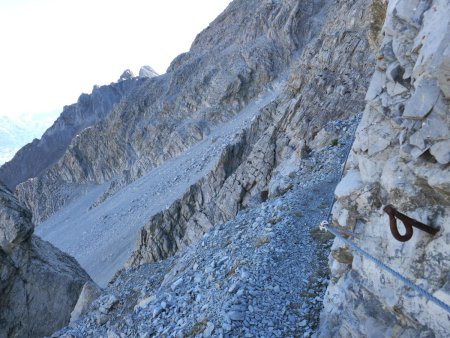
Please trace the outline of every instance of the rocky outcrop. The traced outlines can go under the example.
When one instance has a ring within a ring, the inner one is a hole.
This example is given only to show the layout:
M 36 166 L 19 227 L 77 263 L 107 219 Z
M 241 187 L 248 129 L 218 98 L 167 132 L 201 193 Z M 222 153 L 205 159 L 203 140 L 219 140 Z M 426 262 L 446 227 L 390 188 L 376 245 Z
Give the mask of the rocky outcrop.
M 151 78 L 159 75 L 153 68 L 147 65 L 143 66 L 142 66 L 139 71 L 139 77 L 144 77 Z
M 308 152 L 330 144 L 333 135 L 338 135 L 339 131 L 334 133 L 325 129 L 329 119 L 340 119 L 355 115 L 363 109 L 363 97 L 369 82 L 365 80 L 372 72 L 373 52 L 369 47 L 370 35 L 378 36 L 380 26 L 372 25 L 378 15 L 380 1 L 367 1 L 358 3 L 346 2 L 327 4 L 316 18 L 322 25 L 313 26 L 309 32 L 310 39 L 292 66 L 288 80 L 279 91 L 279 95 L 262 109 L 258 118 L 254 119 L 226 148 L 212 171 L 196 184 L 192 185 L 182 198 L 153 217 L 142 231 L 137 248 L 129 264 L 133 266 L 166 258 L 192 242 L 214 225 L 232 219 L 238 211 L 248 206 L 256 200 L 260 201 L 288 190 L 290 185 L 283 185 L 284 175 L 289 175 L 288 163 L 298 163 L 307 158 Z M 336 33 L 332 37 L 328 36 L 331 31 Z M 299 11 L 307 10 L 307 4 Z M 343 13 L 353 13 L 350 17 Z M 311 60 L 311 55 L 317 56 Z
M 383 28 L 384 36 L 377 57 L 377 66 L 366 97 L 367 105 L 355 139 L 346 174 L 336 190 L 337 202 L 333 211 L 333 224 L 353 233 L 351 239 L 359 246 L 446 303 L 450 305 L 450 288 L 448 280 L 450 269 L 450 140 L 450 2 L 446 0 L 397 0 L 389 2 L 386 21 Z M 360 337 L 378 336 L 413 337 L 447 337 L 450 330 L 449 314 L 367 259 L 354 252 L 338 239 L 334 243 L 330 260 L 332 278 L 324 304 L 321 328 L 321 336 Z M 434 236 L 416 229 L 410 241 L 398 242 L 390 233 L 388 216 L 383 212 L 383 206 L 391 204 L 410 217 L 441 230 Z
M 72 185 L 94 184 L 112 181 L 112 190 L 123 175 L 129 175 L 131 180 L 138 178 L 148 170 L 181 153 L 207 136 L 210 128 L 228 120 L 238 113 L 247 103 L 265 90 L 268 84 L 280 75 L 316 33 L 322 23 L 320 19 L 324 1 L 308 1 L 300 4 L 296 1 L 239 1 L 231 3 L 223 14 L 197 37 L 188 53 L 182 54 L 173 61 L 166 74 L 146 80 L 114 109 L 105 122 L 84 130 L 72 142 L 65 153 L 58 156 L 59 160 L 35 180 L 29 180 L 18 187 L 18 195 L 31 209 L 37 223 L 41 222 L 72 198 L 66 191 L 75 189 Z
M 41 139 L 36 139 L 18 151 L 12 160 L 0 167 L 0 179 L 13 191 L 18 184 L 30 178 L 39 177 L 49 168 L 57 162 L 67 149 L 72 140 L 83 130 L 94 125 L 99 122 L 104 120 L 112 110 L 114 105 L 118 103 L 143 81 L 144 79 L 132 78 L 132 74 L 122 81 L 104 86 L 94 86 L 93 90 L 91 94 L 83 94 L 79 97 L 78 102 L 69 106 L 65 106 L 60 116 L 55 122 L 43 135 Z
M 0 265 L 1 269 L 0 282 L 0 337 L 40 337 L 49 335 L 56 330 L 68 324 L 71 313 L 76 303 L 84 283 L 91 279 L 75 260 L 41 239 L 32 235 L 34 227 L 31 221 L 31 213 L 8 191 L 4 185 L 0 183 Z

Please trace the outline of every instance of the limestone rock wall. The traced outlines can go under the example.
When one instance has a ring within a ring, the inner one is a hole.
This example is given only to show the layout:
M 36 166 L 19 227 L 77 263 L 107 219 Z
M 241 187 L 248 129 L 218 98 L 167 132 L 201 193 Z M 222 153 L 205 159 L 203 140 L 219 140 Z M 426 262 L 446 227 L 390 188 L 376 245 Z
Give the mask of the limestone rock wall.
M 345 177 L 336 189 L 337 202 L 333 210 L 333 225 L 355 233 L 350 238 L 358 245 L 445 302 L 450 304 L 450 107 L 450 2 L 446 0 L 390 0 L 388 6 L 387 15 L 383 30 L 384 37 L 377 55 L 377 65 L 366 97 L 367 103 L 353 146 Z M 450 315 L 365 258 L 353 252 L 342 241 L 335 239 L 330 258 L 332 281 L 328 288 L 321 320 L 321 336 L 358 337 L 447 337 L 450 330 Z M 390 233 L 388 217 L 382 210 L 386 204 L 392 204 L 400 211 L 421 222 L 442 229 L 434 237 L 415 228 L 411 241 L 399 242 Z
M 215 224 L 224 222 L 234 217 L 239 210 L 271 195 L 281 193 L 290 187 L 283 185 L 283 175 L 290 174 L 283 169 L 288 162 L 300 166 L 310 150 L 329 145 L 331 140 L 324 136 L 326 123 L 333 119 L 345 119 L 359 113 L 364 107 L 364 97 L 375 61 L 374 54 L 370 46 L 371 37 L 377 37 L 381 27 L 375 24 L 378 15 L 385 15 L 378 8 L 384 4 L 380 1 L 342 2 L 328 2 L 312 21 L 318 23 L 307 32 L 310 39 L 289 70 L 288 78 L 279 92 L 278 97 L 261 110 L 259 116 L 237 136 L 224 152 L 213 171 L 187 191 L 184 196 L 167 209 L 154 216 L 142 230 L 137 247 L 129 264 L 133 266 L 166 258 L 196 239 Z
M 32 234 L 34 228 L 31 222 L 31 213 L 0 182 L 0 327 L 0 337 L 41 337 L 52 334 L 56 330 L 68 324 L 73 309 L 83 286 L 90 278 L 74 259 Z

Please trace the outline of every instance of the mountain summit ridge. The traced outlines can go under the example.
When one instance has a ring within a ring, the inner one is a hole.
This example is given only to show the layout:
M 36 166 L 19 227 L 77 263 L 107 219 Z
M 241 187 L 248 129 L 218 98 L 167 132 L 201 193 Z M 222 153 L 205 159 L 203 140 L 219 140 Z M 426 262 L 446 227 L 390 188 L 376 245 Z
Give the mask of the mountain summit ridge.
M 0 168 L 0 178 L 8 188 L 14 190 L 18 184 L 30 178 L 40 177 L 48 168 L 55 164 L 64 153 L 75 136 L 84 129 L 104 120 L 116 104 L 126 96 L 136 87 L 138 83 L 146 79 L 131 78 L 125 81 L 102 86 L 94 86 L 91 94 L 81 94 L 77 103 L 63 107 L 63 111 L 50 128 L 46 130 L 40 139 L 36 139 L 19 150 L 11 160 L 3 164 Z

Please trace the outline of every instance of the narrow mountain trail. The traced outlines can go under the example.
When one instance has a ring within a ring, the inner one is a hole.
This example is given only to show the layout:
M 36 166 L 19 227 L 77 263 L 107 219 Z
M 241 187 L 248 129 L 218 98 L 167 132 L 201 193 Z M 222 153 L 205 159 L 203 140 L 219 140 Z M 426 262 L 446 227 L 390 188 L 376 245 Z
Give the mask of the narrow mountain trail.
M 63 337 L 105 336 L 168 337 L 212 336 L 237 337 L 310 337 L 317 329 L 324 293 L 329 279 L 328 256 L 333 236 L 318 231 L 318 225 L 327 215 L 329 204 L 340 175 L 341 168 L 351 143 L 351 136 L 356 126 L 357 117 L 351 120 L 334 122 L 343 132 L 338 146 L 331 145 L 311 153 L 299 163 L 294 174 L 290 175 L 292 189 L 284 194 L 261 203 L 254 203 L 250 207 L 239 212 L 235 219 L 214 227 L 197 242 L 164 261 L 144 265 L 124 272 L 104 290 L 103 294 L 92 306 L 89 314 L 73 326 L 56 334 Z
M 84 268 L 98 284 L 104 286 L 127 261 L 135 247 L 139 232 L 152 216 L 168 207 L 185 193 L 190 186 L 198 181 L 213 169 L 225 147 L 231 143 L 235 135 L 249 126 L 252 119 L 259 114 L 260 110 L 279 95 L 281 84 L 287 79 L 283 78 L 270 87 L 267 92 L 251 102 L 231 120 L 213 129 L 207 138 L 192 147 L 179 156 L 168 161 L 150 171 L 140 178 L 122 189 L 95 207 L 90 208 L 106 190 L 108 185 L 86 186 L 83 196 L 70 203 L 36 228 L 36 234 L 76 258 Z

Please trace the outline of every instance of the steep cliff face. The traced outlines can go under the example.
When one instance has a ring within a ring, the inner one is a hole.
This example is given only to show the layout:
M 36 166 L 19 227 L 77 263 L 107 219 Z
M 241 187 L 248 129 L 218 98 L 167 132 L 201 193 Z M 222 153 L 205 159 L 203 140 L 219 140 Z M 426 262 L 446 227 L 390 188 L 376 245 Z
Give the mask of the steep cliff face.
M 268 84 L 280 75 L 315 33 L 315 27 L 322 25 L 319 19 L 325 0 L 309 1 L 302 3 L 291 1 L 234 1 L 209 27 L 199 34 L 188 53 L 181 55 L 173 61 L 166 74 L 144 82 L 115 109 L 104 122 L 83 131 L 73 140 L 65 154 L 39 178 L 20 185 L 18 191 L 20 198 L 32 209 L 36 222 L 41 222 L 70 199 L 64 191 L 73 189 L 73 185 L 109 182 L 114 179 L 111 193 L 126 175 L 126 184 L 139 177 L 148 170 L 181 153 L 207 136 L 211 127 L 228 120 L 265 89 Z
M 450 2 L 446 0 L 398 0 L 389 2 L 383 40 L 377 55 L 377 66 L 366 97 L 367 105 L 355 139 L 346 175 L 336 189 L 337 202 L 333 211 L 333 224 L 354 234 L 349 238 L 361 247 L 446 303 L 450 304 L 449 274 L 450 270 L 450 100 Z M 324 304 L 321 329 L 322 336 L 365 337 L 393 336 L 397 337 L 447 337 L 450 330 L 449 314 L 367 259 L 352 251 L 338 238 L 334 243 L 330 260 L 332 279 Z M 396 241 L 389 230 L 389 220 L 382 207 L 390 203 L 401 212 L 421 222 L 441 230 L 434 236 L 416 229 L 410 241 L 402 242 Z
M 212 226 L 233 218 L 239 210 L 248 206 L 260 193 L 273 196 L 290 187 L 284 184 L 287 172 L 281 163 L 297 163 L 308 157 L 309 151 L 330 144 L 339 133 L 325 129 L 330 119 L 345 119 L 355 115 L 363 109 L 364 97 L 375 60 L 369 44 L 379 30 L 375 20 L 379 1 L 347 2 L 260 2 L 236 1 L 196 39 L 191 52 L 176 59 L 167 74 L 147 81 L 122 102 L 105 122 L 80 134 L 62 160 L 41 179 L 27 182 L 18 189 L 19 195 L 38 210 L 37 218 L 42 220 L 66 202 L 63 208 L 39 227 L 39 234 L 76 257 L 86 269 L 103 283 L 130 258 L 137 236 L 138 244 L 130 264 L 135 265 L 168 257 L 195 240 Z M 245 83 L 218 100 L 227 79 L 242 79 L 241 67 L 251 49 L 258 62 L 249 63 L 250 74 Z M 70 194 L 85 188 L 87 195 L 70 203 Z M 106 185 L 92 188 L 92 183 L 105 181 Z M 210 79 L 204 75 L 214 69 Z M 196 97 L 196 105 L 187 105 Z M 275 54 L 267 54 L 264 50 L 273 50 Z M 165 112 L 164 106 L 173 107 Z M 175 156 L 188 147 L 188 151 Z M 279 74 L 279 80 L 272 81 Z
M 41 139 L 36 139 L 18 151 L 12 160 L 0 167 L 0 178 L 10 189 L 14 190 L 16 186 L 30 178 L 39 177 L 48 169 L 58 161 L 61 156 L 65 153 L 69 145 L 76 136 L 79 133 L 84 129 L 93 125 L 105 119 L 112 110 L 113 106 L 119 102 L 141 83 L 146 80 L 144 78 L 132 78 L 122 79 L 116 83 L 99 87 L 95 86 L 91 94 L 82 94 L 79 98 L 77 103 L 65 107 L 59 118 L 55 122 L 43 135 Z
M 50 334 L 68 323 L 73 309 L 83 286 L 90 278 L 73 258 L 65 254 L 50 244 L 33 235 L 33 225 L 31 221 L 31 213 L 8 191 L 4 185 L 0 184 L 0 265 L 1 269 L 0 282 L 0 337 L 42 337 Z
M 363 109 L 363 99 L 368 83 L 366 79 L 371 73 L 374 60 L 370 46 L 371 36 L 377 36 L 380 28 L 375 23 L 384 3 L 377 1 L 367 1 L 358 3 L 346 2 L 327 4 L 314 19 L 323 24 L 311 28 L 309 40 L 289 70 L 289 78 L 280 88 L 276 97 L 260 111 L 259 115 L 245 128 L 223 152 L 213 171 L 189 189 L 184 196 L 165 210 L 155 215 L 142 231 L 137 249 L 129 263 L 133 266 L 166 258 L 193 241 L 214 225 L 232 219 L 241 210 L 262 196 L 274 196 L 291 188 L 286 177 L 289 172 L 285 167 L 296 166 L 308 157 L 308 152 L 330 144 L 333 138 L 340 134 L 325 130 L 329 120 L 344 119 L 355 115 Z M 349 17 L 343 13 L 353 13 Z

